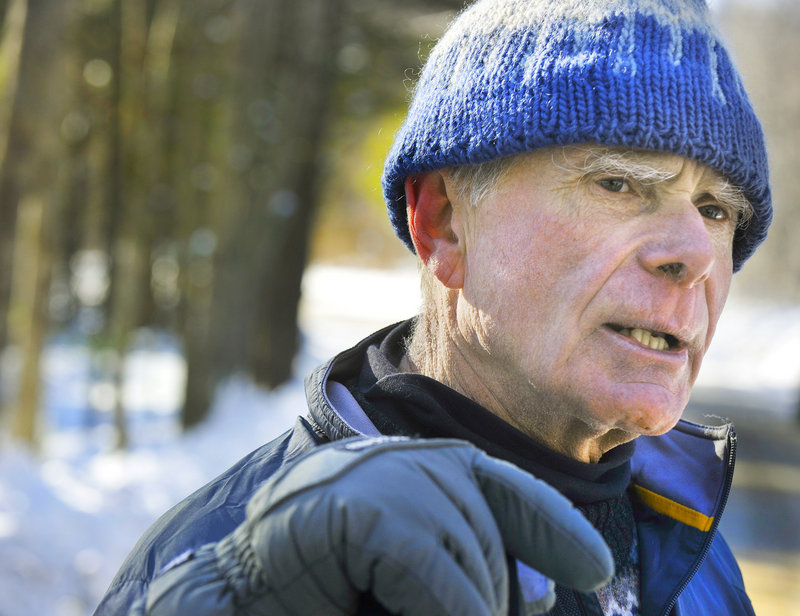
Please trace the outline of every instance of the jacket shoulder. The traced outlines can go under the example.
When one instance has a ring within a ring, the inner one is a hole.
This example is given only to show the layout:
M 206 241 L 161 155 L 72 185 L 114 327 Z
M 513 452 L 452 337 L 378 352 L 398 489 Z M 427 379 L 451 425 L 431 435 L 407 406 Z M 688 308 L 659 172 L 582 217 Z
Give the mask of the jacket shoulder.
M 144 591 L 155 575 L 169 563 L 188 551 L 218 540 L 229 533 L 244 520 L 247 502 L 260 485 L 283 466 L 320 443 L 311 425 L 303 418 L 299 418 L 294 426 L 282 435 L 250 453 L 222 474 L 196 491 L 162 515 L 143 535 L 125 560 L 93 616 L 109 616 L 127 613 L 131 605 Z

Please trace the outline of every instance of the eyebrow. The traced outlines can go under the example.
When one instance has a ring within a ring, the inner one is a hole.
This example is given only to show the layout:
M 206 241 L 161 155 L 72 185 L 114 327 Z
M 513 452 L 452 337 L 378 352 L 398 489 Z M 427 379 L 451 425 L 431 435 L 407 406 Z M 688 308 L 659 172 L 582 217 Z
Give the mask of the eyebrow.
M 753 206 L 745 195 L 742 189 L 736 186 L 723 177 L 714 182 L 718 184 L 710 194 L 720 202 L 732 208 L 738 215 L 737 226 L 743 228 L 747 225 L 753 214 Z
M 590 175 L 606 174 L 632 180 L 646 186 L 666 182 L 677 177 L 679 173 L 660 169 L 653 165 L 635 159 L 626 152 L 620 152 L 604 150 L 597 153 L 590 152 L 583 162 L 570 164 L 574 171 L 579 172 L 581 181 Z
M 642 154 L 629 150 L 582 148 L 573 146 L 563 148 L 562 161 L 552 160 L 555 165 L 566 170 L 578 173 L 580 181 L 591 175 L 606 174 L 634 181 L 645 186 L 650 186 L 675 179 L 680 175 L 680 171 L 669 171 L 642 160 Z M 716 172 L 704 195 L 708 195 L 734 211 L 737 215 L 737 226 L 744 227 L 752 216 L 753 207 L 741 189 Z M 570 153 L 584 152 L 583 161 Z

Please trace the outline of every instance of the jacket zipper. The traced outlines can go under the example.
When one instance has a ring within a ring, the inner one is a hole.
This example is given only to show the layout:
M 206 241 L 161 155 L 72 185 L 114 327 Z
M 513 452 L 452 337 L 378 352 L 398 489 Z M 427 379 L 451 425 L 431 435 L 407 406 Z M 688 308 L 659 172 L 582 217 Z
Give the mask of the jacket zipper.
M 733 470 L 736 454 L 737 437 L 735 431 L 731 428 L 728 435 L 729 450 L 725 482 L 722 497 L 713 522 L 704 543 L 703 548 L 694 563 L 688 575 L 683 579 L 681 584 L 671 597 L 666 608 L 661 614 L 661 616 L 667 616 L 672 610 L 677 602 L 678 598 L 687 587 L 702 565 L 710 549 L 718 527 L 722 512 L 726 506 L 732 484 L 733 474 Z

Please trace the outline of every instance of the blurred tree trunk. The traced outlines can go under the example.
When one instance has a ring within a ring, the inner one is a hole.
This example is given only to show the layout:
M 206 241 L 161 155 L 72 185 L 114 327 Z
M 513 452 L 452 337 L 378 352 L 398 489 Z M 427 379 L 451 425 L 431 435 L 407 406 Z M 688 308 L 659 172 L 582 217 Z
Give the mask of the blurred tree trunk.
M 116 393 L 113 416 L 116 438 L 115 447 L 124 448 L 128 446 L 128 432 L 122 397 L 123 383 L 124 357 L 129 335 L 136 313 L 139 299 L 138 270 L 141 265 L 141 258 L 135 236 L 130 228 L 131 220 L 126 214 L 130 199 L 125 193 L 124 173 L 125 157 L 123 135 L 126 118 L 124 92 L 126 75 L 122 75 L 124 64 L 135 57 L 135 45 L 139 36 L 128 32 L 139 25 L 130 15 L 126 15 L 125 6 L 128 0 L 113 0 L 110 15 L 113 45 L 110 60 L 112 72 L 110 101 L 109 138 L 109 158 L 107 170 L 106 193 L 107 221 L 105 238 L 108 243 L 110 263 L 110 284 L 107 299 L 107 337 L 119 360 L 115 365 L 116 371 L 114 378 Z M 129 18 L 133 23 L 125 22 Z
M 184 0 L 160 0 L 152 7 L 152 17 L 147 31 L 142 70 L 142 76 L 144 104 L 138 126 L 131 126 L 135 134 L 140 135 L 136 157 L 140 161 L 143 190 L 139 212 L 143 233 L 143 241 L 147 246 L 150 257 L 149 267 L 143 268 L 141 286 L 145 291 L 144 300 L 140 307 L 139 321 L 142 325 L 153 326 L 175 325 L 161 311 L 154 289 L 153 264 L 156 257 L 170 254 L 169 247 L 176 245 L 176 211 L 172 188 L 171 140 L 167 130 L 171 103 L 169 80 L 174 60 L 176 34 L 184 8 Z
M 2 28 L 5 24 L 6 11 L 10 0 L 0 0 L 0 28 Z
M 208 0 L 196 1 L 186 10 L 178 42 L 179 52 L 176 58 L 170 104 L 165 127 L 172 136 L 167 164 L 172 174 L 173 195 L 180 204 L 176 230 L 182 249 L 181 298 L 177 318 L 187 364 L 187 375 L 181 419 L 184 427 L 196 424 L 208 413 L 214 388 L 211 341 L 211 306 L 215 281 L 213 261 L 217 240 L 214 221 L 214 212 L 226 217 L 236 210 L 236 200 L 231 190 L 226 190 L 221 169 L 229 132 L 225 81 L 231 60 L 229 39 L 222 35 L 215 43 L 204 33 L 207 23 L 230 23 L 227 16 L 218 13 L 218 3 Z
M 25 39 L 28 0 L 10 0 L 6 7 L 0 44 L 0 72 L 3 76 L 2 96 L 0 94 L 0 350 L 6 346 L 8 334 L 7 329 L 8 306 L 11 289 L 11 281 L 18 198 L 18 187 L 14 179 L 17 168 L 23 162 L 15 158 L 16 151 L 24 148 L 24 138 L 16 124 L 23 111 L 18 100 L 18 83 L 21 69 L 23 44 Z
M 263 149 L 270 154 L 269 163 L 277 173 L 272 185 L 261 191 L 257 186 L 250 194 L 250 204 L 255 223 L 246 230 L 255 249 L 255 320 L 248 351 L 249 363 L 256 381 L 272 388 L 290 378 L 298 341 L 297 312 L 301 291 L 301 280 L 306 263 L 311 222 L 317 199 L 321 167 L 321 145 L 326 125 L 328 103 L 335 76 L 335 61 L 338 44 L 338 24 L 343 8 L 342 3 L 330 0 L 292 4 L 292 22 L 283 26 L 279 47 L 273 57 L 279 69 L 276 75 L 261 80 L 264 91 L 271 92 L 277 126 L 271 129 L 278 135 L 275 143 Z M 257 137 L 262 142 L 270 142 L 268 133 Z
M 15 242 L 14 268 L 9 317 L 9 333 L 12 344 L 19 348 L 22 361 L 14 412 L 12 435 L 33 445 L 37 442 L 37 426 L 40 395 L 39 379 L 40 373 L 39 366 L 46 325 L 47 289 L 50 277 L 50 256 L 44 221 L 47 206 L 39 194 L 23 198 L 18 205 L 19 209 Z
M 11 76 L 10 82 L 15 82 L 10 117 L 5 133 L 5 144 L 0 171 L 0 200 L 3 212 L 1 245 L 12 254 L 4 256 L 3 272 L 12 272 L 7 288 L 8 306 L 7 323 L 8 341 L 22 351 L 22 369 L 13 424 L 15 434 L 31 442 L 35 439 L 36 416 L 39 398 L 39 360 L 46 323 L 46 302 L 49 279 L 52 237 L 48 231 L 48 221 L 53 219 L 56 200 L 54 178 L 58 178 L 59 128 L 62 113 L 59 97 L 50 94 L 60 88 L 62 35 L 69 2 L 62 0 L 41 0 L 27 4 L 20 41 L 16 76 Z M 21 27 L 17 16 L 6 20 L 7 27 Z M 22 3 L 17 0 L 9 6 L 9 11 L 22 11 Z
M 153 168 L 158 162 L 160 149 L 148 110 L 146 63 L 149 29 L 147 5 L 139 0 L 115 0 L 113 18 L 118 32 L 117 45 L 112 56 L 113 81 L 112 88 L 111 164 L 109 170 L 109 237 L 111 241 L 112 283 L 109 294 L 108 337 L 118 357 L 116 380 L 117 390 L 114 418 L 118 448 L 126 447 L 129 440 L 123 400 L 124 358 L 129 346 L 131 333 L 142 324 L 143 315 L 148 311 L 150 291 L 150 225 L 146 204 L 146 194 L 152 182 Z
M 150 7 L 139 0 L 116 0 L 114 14 L 118 35 L 112 66 L 114 77 L 112 96 L 111 164 L 109 170 L 109 236 L 112 240 L 112 268 L 108 330 L 109 338 L 118 356 L 122 359 L 127 351 L 131 334 L 137 327 L 153 324 L 155 310 L 151 287 L 151 256 L 161 220 L 153 217 L 152 194 L 160 179 L 165 157 L 160 127 L 167 105 L 167 75 L 169 71 L 174 36 L 182 0 L 159 0 Z M 117 399 L 114 415 L 119 447 L 126 447 L 128 439 L 122 393 L 124 361 L 120 361 L 117 376 Z
M 214 385 L 220 378 L 239 370 L 252 374 L 258 382 L 272 388 L 289 378 L 297 343 L 297 311 L 302 273 L 305 265 L 310 224 L 316 203 L 320 164 L 319 151 L 328 116 L 339 40 L 340 19 L 345 4 L 340 0 L 241 0 L 237 1 L 239 51 L 233 92 L 234 152 L 247 163 L 238 165 L 241 204 L 225 229 L 216 269 L 217 277 L 207 331 L 209 343 L 187 349 L 189 369 L 184 424 L 190 427 L 206 415 Z

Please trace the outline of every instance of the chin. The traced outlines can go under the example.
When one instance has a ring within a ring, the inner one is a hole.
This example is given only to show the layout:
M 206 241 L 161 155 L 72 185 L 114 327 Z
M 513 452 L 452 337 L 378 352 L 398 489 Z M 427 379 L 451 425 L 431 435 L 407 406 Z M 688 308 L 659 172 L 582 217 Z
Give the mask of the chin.
M 621 421 L 627 431 L 643 436 L 656 436 L 661 435 L 671 430 L 676 425 L 683 413 L 683 406 L 678 409 L 674 408 L 665 408 L 639 407 L 630 411 Z
M 640 426 L 635 432 L 640 436 L 658 436 L 666 433 L 673 429 L 680 419 L 680 415 L 678 415 L 671 421 L 662 425 L 648 426 Z
M 605 417 L 613 417 L 613 428 L 620 429 L 638 436 L 656 436 L 666 433 L 674 427 L 681 417 L 688 401 L 688 396 L 676 396 L 663 390 L 657 395 L 648 395 L 630 396 L 623 400 L 619 398 L 611 399 L 609 409 L 612 414 Z M 596 417 L 602 418 L 603 412 L 599 408 Z

